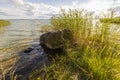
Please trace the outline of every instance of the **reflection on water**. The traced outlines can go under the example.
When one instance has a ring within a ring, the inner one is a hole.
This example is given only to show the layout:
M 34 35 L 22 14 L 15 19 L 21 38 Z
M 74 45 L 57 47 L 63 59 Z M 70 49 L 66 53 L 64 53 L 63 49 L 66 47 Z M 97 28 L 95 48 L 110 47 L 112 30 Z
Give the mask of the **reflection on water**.
M 40 31 L 41 26 L 45 24 L 49 24 L 49 20 L 10 20 L 11 24 L 10 26 L 0 28 L 0 57 L 1 57 L 5 56 L 9 54 L 9 55 L 12 54 L 19 49 L 21 49 L 31 44 L 34 44 L 39 42 L 35 41 L 36 38 L 39 38 L 40 34 L 41 34 Z

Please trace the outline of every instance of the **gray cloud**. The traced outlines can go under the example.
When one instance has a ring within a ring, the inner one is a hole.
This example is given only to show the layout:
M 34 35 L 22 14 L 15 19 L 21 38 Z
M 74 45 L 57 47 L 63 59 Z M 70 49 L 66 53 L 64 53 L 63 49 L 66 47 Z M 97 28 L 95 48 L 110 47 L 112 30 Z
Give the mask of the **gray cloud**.
M 13 16 L 15 15 L 11 15 L 0 10 L 0 15 L 7 16 Z
M 51 13 L 51 16 L 53 12 L 54 13 L 56 13 L 58 8 L 55 7 L 47 4 L 41 3 L 32 3 L 27 1 L 21 0 L 4 0 L 4 2 L 12 4 L 13 7 L 19 10 L 21 10 L 21 12 L 24 12 L 23 15 L 29 16 L 33 17 L 31 16 L 35 17 L 44 15 L 49 14 Z M 18 15 L 20 14 L 19 12 Z
M 118 6 L 114 8 L 115 13 L 116 12 L 120 12 L 120 6 Z

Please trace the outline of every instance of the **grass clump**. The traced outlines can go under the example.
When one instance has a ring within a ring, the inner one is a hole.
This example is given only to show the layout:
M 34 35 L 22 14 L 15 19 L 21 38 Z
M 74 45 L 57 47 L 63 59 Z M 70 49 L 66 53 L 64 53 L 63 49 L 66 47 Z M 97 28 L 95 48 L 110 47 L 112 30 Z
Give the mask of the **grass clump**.
M 0 20 L 0 27 L 2 27 L 10 25 L 10 22 L 6 20 Z
M 120 80 L 120 53 L 119 55 L 120 45 L 118 39 L 119 38 L 120 38 L 119 32 L 116 31 L 117 29 L 114 30 L 112 26 L 108 23 L 93 22 L 94 20 L 93 15 L 89 14 L 87 11 L 78 9 L 66 11 L 67 10 L 62 9 L 60 14 L 57 16 L 52 17 L 51 22 L 52 26 L 53 25 L 52 29 L 59 30 L 57 29 L 70 28 L 73 34 L 73 44 L 77 44 L 75 45 L 70 46 L 69 47 L 70 43 L 66 43 L 66 45 L 65 49 L 67 53 L 67 56 L 56 56 L 53 60 L 50 66 L 43 66 L 45 67 L 41 70 L 38 70 L 33 73 L 31 73 L 31 80 L 45 80 L 43 79 L 50 80 Z M 40 74 L 42 74 L 42 78 L 41 76 Z
M 115 17 L 115 13 L 114 10 L 110 10 L 110 11 L 107 15 L 103 13 L 103 16 L 105 17 L 101 18 L 100 17 L 100 22 L 105 23 L 120 24 L 120 17 Z
M 108 23 L 120 24 L 120 18 L 104 18 L 100 19 L 101 22 Z

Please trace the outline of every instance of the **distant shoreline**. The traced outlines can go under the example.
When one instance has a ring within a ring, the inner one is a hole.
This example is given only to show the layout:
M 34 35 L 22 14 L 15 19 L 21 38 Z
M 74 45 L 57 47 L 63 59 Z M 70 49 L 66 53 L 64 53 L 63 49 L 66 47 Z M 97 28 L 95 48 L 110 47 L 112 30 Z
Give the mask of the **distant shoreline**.
M 0 20 L 0 27 L 2 27 L 7 26 L 11 24 L 10 21 L 6 20 Z

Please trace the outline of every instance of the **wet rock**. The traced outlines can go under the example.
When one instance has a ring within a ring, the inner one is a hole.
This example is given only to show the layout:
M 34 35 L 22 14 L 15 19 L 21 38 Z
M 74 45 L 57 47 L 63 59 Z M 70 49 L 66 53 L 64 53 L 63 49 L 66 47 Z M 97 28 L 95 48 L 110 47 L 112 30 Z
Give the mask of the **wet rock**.
M 64 47 L 65 41 L 67 40 L 71 40 L 72 38 L 72 32 L 68 29 L 62 29 L 64 30 L 51 31 L 44 34 L 40 36 L 40 44 L 50 49 L 58 49 Z
M 14 67 L 14 70 L 11 71 L 14 71 L 14 75 L 17 75 L 17 80 L 30 80 L 29 78 L 29 74 L 36 69 L 39 68 L 43 67 L 45 65 L 49 65 L 51 60 L 51 59 L 48 54 L 53 54 L 52 56 L 56 56 L 54 54 L 57 53 L 59 53 L 61 55 L 62 52 L 64 54 L 65 52 L 63 48 L 66 40 L 71 40 L 72 38 L 72 34 L 70 30 L 68 29 L 62 29 L 64 30 L 60 30 L 48 32 L 42 35 L 41 34 L 40 40 L 40 44 L 42 45 L 36 44 L 37 45 L 32 45 L 32 46 L 22 51 L 18 52 L 18 56 L 20 57 L 18 61 L 16 63 Z M 6 80 L 11 80 L 10 77 L 10 73 L 8 73 L 7 77 L 6 75 Z M 44 47 L 44 48 L 40 46 L 43 45 Z
M 16 63 L 13 69 L 13 70 L 10 71 L 14 71 L 14 75 L 17 75 L 17 80 L 31 80 L 29 78 L 29 74 L 36 69 L 39 68 L 44 67 L 42 66 L 46 65 L 50 63 L 50 59 L 48 57 L 46 53 L 45 55 L 43 48 L 38 44 L 39 45 L 34 46 L 36 45 L 32 46 L 32 50 L 31 47 L 26 49 L 27 51 L 28 49 L 27 53 L 24 51 L 20 51 L 18 54 L 20 58 L 19 59 Z M 11 80 L 10 77 L 10 73 L 8 73 L 6 77 L 6 80 Z M 29 50 L 30 48 L 30 52 Z
M 32 51 L 34 49 L 32 48 L 28 48 L 23 51 L 26 53 L 28 53 Z

